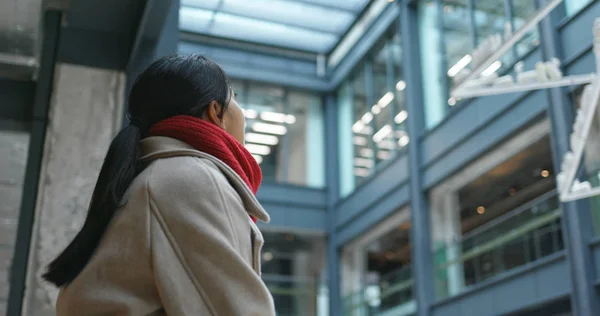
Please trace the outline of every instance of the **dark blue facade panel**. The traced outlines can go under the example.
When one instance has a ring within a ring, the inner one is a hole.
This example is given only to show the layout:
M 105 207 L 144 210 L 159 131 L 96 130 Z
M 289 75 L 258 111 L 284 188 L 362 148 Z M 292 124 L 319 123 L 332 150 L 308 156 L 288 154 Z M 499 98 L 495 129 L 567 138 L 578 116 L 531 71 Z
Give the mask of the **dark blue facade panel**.
M 445 153 L 444 156 L 431 165 L 425 168 L 423 186 L 426 188 L 430 188 L 468 163 L 492 148 L 511 134 L 526 126 L 545 113 L 547 103 L 546 94 L 542 91 L 538 91 L 530 94 L 518 102 L 511 105 L 502 106 L 501 104 L 487 104 L 488 108 L 488 112 L 495 112 L 496 114 L 477 130 L 470 131 L 468 138 L 463 142 L 457 145 L 450 151 Z M 457 115 L 462 121 L 463 129 L 457 126 L 457 130 L 461 132 L 465 130 L 464 126 L 467 126 L 477 119 L 467 117 L 461 113 Z M 480 109 L 479 115 L 483 116 L 484 109 Z M 503 111 L 498 113 L 497 107 L 501 107 Z M 443 137 L 444 134 L 435 137 Z
M 264 202 L 260 201 L 262 205 L 269 214 L 271 218 L 271 222 L 266 226 L 269 228 L 283 227 L 287 230 L 304 230 L 322 233 L 327 232 L 326 223 L 326 213 L 324 210 L 292 205 L 286 204 L 279 204 Z
M 409 187 L 408 183 L 406 183 L 397 188 L 393 189 L 391 193 L 377 201 L 377 203 L 362 211 L 360 215 L 344 227 L 337 233 L 336 246 L 340 247 L 346 244 L 378 223 L 384 220 L 409 202 L 410 196 Z
M 422 160 L 421 165 L 427 167 L 435 161 L 447 155 L 448 152 L 456 148 L 459 143 L 477 132 L 478 130 L 494 121 L 496 117 L 523 97 L 524 93 L 507 94 L 476 98 L 455 113 L 449 117 L 433 130 L 426 134 L 422 142 Z M 541 60 L 541 52 L 538 50 L 529 55 L 524 61 L 525 65 L 525 69 L 534 69 L 535 63 Z
M 567 61 L 574 59 L 577 55 L 581 54 L 582 49 L 591 48 L 593 40 L 592 30 L 594 19 L 600 16 L 600 2 L 596 1 L 594 3 L 573 18 L 563 22 L 559 29 L 559 37 L 562 44 L 560 46 L 563 59 Z M 594 72 L 595 68 L 591 67 L 588 72 Z
M 323 189 L 315 189 L 279 184 L 263 184 L 258 192 L 257 197 L 266 211 L 270 214 L 271 222 L 268 226 L 276 226 L 294 229 L 308 230 L 322 232 L 326 232 L 326 191 Z
M 354 193 L 337 205 L 336 210 L 336 216 L 337 220 L 336 227 L 339 229 L 360 215 L 362 215 L 382 201 L 387 196 L 395 193 L 402 184 L 408 181 L 408 157 L 405 155 L 399 157 L 388 166 L 378 171 L 375 177 L 359 188 Z
M 316 61 L 301 60 L 250 52 L 246 52 L 227 48 L 210 46 L 197 43 L 183 41 L 179 43 L 179 52 L 184 53 L 200 53 L 218 62 L 226 71 L 230 77 L 242 79 L 272 83 L 319 91 L 327 91 L 330 85 L 328 81 L 323 78 L 317 77 Z
M 592 255 L 594 259 L 595 265 L 596 283 L 600 285 L 600 242 L 596 242 L 598 243 L 595 243 L 591 246 L 592 250 Z
M 432 309 L 432 316 L 452 316 L 456 315 L 471 316 L 501 315 L 514 312 L 534 306 L 543 304 L 549 301 L 564 297 L 569 295 L 570 287 L 569 273 L 564 253 L 560 253 L 544 259 L 506 275 L 501 278 L 474 288 L 463 294 L 434 305 Z
M 313 189 L 305 187 L 296 186 L 281 184 L 271 184 L 265 183 L 260 188 L 257 194 L 257 197 L 261 203 L 284 204 L 294 206 L 299 206 L 326 211 L 326 191 L 323 189 Z

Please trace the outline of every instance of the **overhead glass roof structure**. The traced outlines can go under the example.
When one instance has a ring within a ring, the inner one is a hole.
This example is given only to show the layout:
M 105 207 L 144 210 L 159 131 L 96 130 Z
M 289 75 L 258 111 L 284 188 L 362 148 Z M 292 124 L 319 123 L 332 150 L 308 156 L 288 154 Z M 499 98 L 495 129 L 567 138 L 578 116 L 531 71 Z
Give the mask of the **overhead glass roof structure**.
M 222 0 L 182 0 L 180 11 L 180 30 L 210 36 L 248 42 L 316 53 L 327 53 L 331 51 L 369 3 L 370 0 Z

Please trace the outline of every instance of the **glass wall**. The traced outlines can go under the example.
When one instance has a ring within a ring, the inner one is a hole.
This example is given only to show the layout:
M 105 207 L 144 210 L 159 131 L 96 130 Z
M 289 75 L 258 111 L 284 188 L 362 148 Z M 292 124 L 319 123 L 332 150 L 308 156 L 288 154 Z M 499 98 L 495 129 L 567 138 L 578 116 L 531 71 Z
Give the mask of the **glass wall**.
M 387 223 L 380 224 L 362 236 L 355 242 L 344 249 L 342 257 L 342 315 L 348 316 L 387 315 L 412 315 L 417 309 L 414 299 L 413 288 L 414 283 L 411 268 L 411 246 L 410 237 L 411 223 L 407 218 L 409 210 L 400 210 L 385 221 Z
M 291 232 L 283 233 L 265 231 L 263 235 L 265 239 L 265 244 L 262 255 L 262 278 L 273 296 L 278 316 L 312 316 L 323 315 L 319 312 L 327 308 L 326 302 L 327 298 L 325 280 L 322 276 L 325 268 L 325 238 L 321 236 L 297 234 Z
M 565 0 L 564 3 L 566 8 L 567 16 L 571 16 L 577 13 L 590 3 L 594 1 L 592 0 Z
M 488 0 L 484 1 L 464 0 L 421 0 L 418 7 L 419 21 L 419 32 L 424 95 L 425 117 L 426 128 L 430 129 L 438 125 L 452 109 L 464 101 L 458 100 L 451 97 L 449 91 L 454 81 L 465 76 L 471 69 L 474 49 L 491 36 L 499 35 L 503 39 L 509 38 L 513 32 L 523 26 L 528 19 L 535 13 L 534 1 L 504 0 Z M 516 62 L 521 59 L 539 44 L 539 36 L 536 29 L 522 39 L 517 45 L 484 71 L 489 75 L 496 74 L 500 75 L 512 69 Z
M 553 177 L 554 173 L 549 136 L 543 134 L 543 125 L 537 125 L 531 129 L 522 132 L 520 136 L 528 140 L 514 139 L 496 149 L 491 158 L 482 158 L 448 181 L 452 184 L 451 188 L 440 185 L 440 191 L 434 188 L 431 200 L 432 210 L 432 232 L 434 267 L 437 299 L 442 299 L 460 294 L 474 285 L 499 276 L 505 272 L 517 268 L 563 250 L 564 248 L 561 223 L 561 211 Z M 488 165 L 489 170 L 482 172 L 480 165 Z
M 359 63 L 350 78 L 342 84 L 338 91 L 339 117 L 338 115 L 340 168 L 340 192 L 342 196 L 348 195 L 373 174 L 382 165 L 406 149 L 410 140 L 406 130 L 406 121 L 408 114 L 404 105 L 404 91 L 406 84 L 402 75 L 402 47 L 396 25 L 384 36 L 368 55 L 363 62 Z
M 236 94 L 237 101 L 244 110 L 247 122 L 246 133 L 246 147 L 260 164 L 265 182 L 280 182 L 313 187 L 324 187 L 324 130 L 323 111 L 321 97 L 313 93 L 288 89 L 282 86 L 270 85 L 260 83 L 232 80 L 231 84 Z

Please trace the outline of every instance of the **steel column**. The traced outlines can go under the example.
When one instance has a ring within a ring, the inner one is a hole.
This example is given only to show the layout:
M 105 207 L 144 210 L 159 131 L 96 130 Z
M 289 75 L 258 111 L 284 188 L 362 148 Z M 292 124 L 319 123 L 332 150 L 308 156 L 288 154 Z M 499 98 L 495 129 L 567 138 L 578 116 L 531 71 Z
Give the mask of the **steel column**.
M 600 298 L 597 293 L 594 285 L 595 275 L 594 263 L 591 250 L 588 244 L 593 235 L 591 215 L 585 201 L 561 203 L 562 215 L 563 237 L 566 248 L 571 280 L 571 304 L 574 315 L 589 316 L 600 315 Z M 548 107 L 548 115 L 552 123 L 552 131 L 551 135 L 552 151 L 555 170 L 559 170 L 561 159 L 564 153 L 569 150 L 569 140 L 574 117 L 574 109 L 567 97 L 567 91 L 563 88 L 547 89 Z M 565 15 L 564 6 L 559 6 L 540 22 L 540 32 L 542 53 L 545 60 L 556 57 L 562 60 L 560 50 L 561 45 L 556 26 Z M 551 1 L 545 0 L 535 0 L 538 6 L 543 7 Z
M 339 198 L 339 160 L 337 147 L 338 139 L 338 125 L 337 116 L 338 112 L 337 99 L 334 94 L 330 94 L 325 97 L 324 107 L 325 105 L 325 153 L 326 165 L 330 167 L 326 169 L 327 201 L 327 227 L 328 231 L 327 246 L 327 278 L 329 293 L 329 316 L 341 315 L 341 304 L 340 281 L 340 251 L 336 244 L 337 233 L 336 232 L 336 204 Z
M 413 35 L 418 34 L 418 13 L 416 7 L 409 4 L 409 0 L 403 0 L 400 16 L 402 45 L 404 47 L 403 62 L 407 86 L 405 91 L 406 95 L 406 105 L 409 115 L 407 121 L 410 140 L 408 147 L 410 178 L 410 187 L 411 201 L 410 205 L 411 213 L 412 271 L 414 279 L 414 292 L 418 307 L 418 316 L 430 316 L 430 308 L 435 298 L 431 244 L 430 222 L 428 201 L 422 189 L 422 175 L 420 166 L 421 158 L 419 135 L 423 132 L 425 126 L 420 61 L 420 57 L 418 37 Z

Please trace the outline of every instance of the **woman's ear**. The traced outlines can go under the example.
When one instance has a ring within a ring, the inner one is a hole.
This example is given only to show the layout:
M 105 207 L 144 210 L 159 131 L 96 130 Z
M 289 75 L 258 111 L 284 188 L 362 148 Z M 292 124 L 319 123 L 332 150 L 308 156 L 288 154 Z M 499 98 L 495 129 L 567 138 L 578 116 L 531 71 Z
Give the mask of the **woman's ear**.
M 223 116 L 222 114 L 223 108 L 217 101 L 213 100 L 209 105 L 207 110 L 205 114 L 205 119 L 206 119 L 214 124 L 219 126 L 223 128 L 225 127 L 224 124 Z

